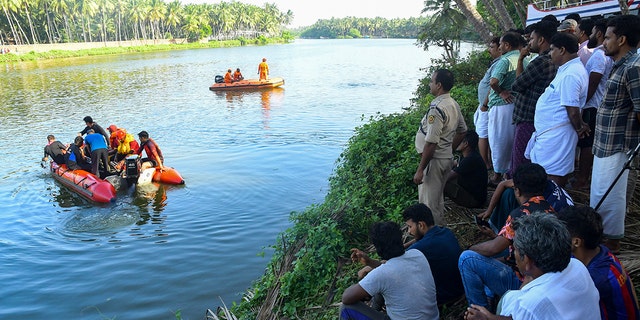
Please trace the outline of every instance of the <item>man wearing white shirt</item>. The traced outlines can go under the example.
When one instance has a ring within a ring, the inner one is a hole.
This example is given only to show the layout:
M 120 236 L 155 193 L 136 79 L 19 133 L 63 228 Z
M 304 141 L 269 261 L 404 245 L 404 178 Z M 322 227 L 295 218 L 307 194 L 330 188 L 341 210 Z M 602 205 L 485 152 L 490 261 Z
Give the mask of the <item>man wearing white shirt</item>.
M 589 76 L 589 80 L 587 100 L 582 112 L 583 121 L 588 124 L 591 131 L 595 131 L 595 123 L 597 108 L 601 103 L 604 95 L 606 83 L 608 79 L 612 69 L 614 61 L 611 57 L 605 55 L 603 46 L 604 36 L 607 26 L 607 19 L 599 19 L 594 25 L 589 42 L 589 46 L 595 48 L 585 67 Z M 591 133 L 589 136 L 579 139 L 578 146 L 580 148 L 579 169 L 576 175 L 576 181 L 572 185 L 574 189 L 584 189 L 590 186 L 589 181 L 593 159 L 592 147 L 593 145 L 593 136 Z
M 566 227 L 555 215 L 538 213 L 521 217 L 514 222 L 515 236 L 513 245 L 515 250 L 516 265 L 525 278 L 522 287 L 518 290 L 509 291 L 502 298 L 499 305 L 498 316 L 492 315 L 486 308 L 472 304 L 465 314 L 465 320 L 486 319 L 516 319 L 551 320 L 600 319 L 599 294 L 592 280 L 586 267 L 578 260 L 571 257 L 571 237 Z
M 558 33 L 551 40 L 551 49 L 550 54 L 553 63 L 559 66 L 556 76 L 537 101 L 534 119 L 534 124 L 536 131 L 530 141 L 529 155 L 532 162 L 540 164 L 545 170 L 551 179 L 563 188 L 567 181 L 567 174 L 574 172 L 575 149 L 579 137 L 587 136 L 590 131 L 588 125 L 583 122 L 580 112 L 586 101 L 588 85 L 586 69 L 582 64 L 577 54 L 578 46 L 577 39 L 572 34 Z

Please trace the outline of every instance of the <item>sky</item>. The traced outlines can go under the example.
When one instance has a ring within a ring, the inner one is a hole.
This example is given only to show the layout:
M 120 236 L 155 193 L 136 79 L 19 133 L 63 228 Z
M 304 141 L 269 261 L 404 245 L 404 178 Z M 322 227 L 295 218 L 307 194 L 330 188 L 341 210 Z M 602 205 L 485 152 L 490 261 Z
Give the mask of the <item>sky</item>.
M 321 19 L 340 18 L 351 16 L 362 18 L 373 18 L 378 16 L 389 19 L 396 18 L 400 18 L 419 17 L 421 11 L 424 7 L 424 0 L 319 0 L 235 0 L 242 3 L 253 4 L 262 7 L 265 2 L 270 3 L 275 3 L 282 12 L 292 11 L 294 15 L 294 19 L 290 27 L 309 26 Z M 222 2 L 222 0 L 182 0 L 183 3 L 217 3 Z M 232 0 L 226 0 L 227 3 Z

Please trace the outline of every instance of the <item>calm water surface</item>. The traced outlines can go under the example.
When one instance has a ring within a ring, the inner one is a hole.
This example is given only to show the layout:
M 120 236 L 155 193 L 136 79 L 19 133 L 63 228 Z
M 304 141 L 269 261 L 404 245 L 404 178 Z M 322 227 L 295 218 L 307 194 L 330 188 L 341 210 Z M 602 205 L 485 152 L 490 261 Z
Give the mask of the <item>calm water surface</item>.
M 431 54 L 413 45 L 413 40 L 299 40 L 290 45 L 194 50 L 70 59 L 0 66 L 0 235 L 0 319 L 172 319 L 179 309 L 184 319 L 201 319 L 206 309 L 219 305 L 219 296 L 229 305 L 263 273 L 277 235 L 290 226 L 289 213 L 322 201 L 327 189 L 327 180 L 343 147 L 364 115 L 398 112 L 407 106 Z M 119 193 L 115 205 L 98 206 L 87 203 L 57 183 L 39 164 L 47 133 L 68 144 L 84 126 L 82 118 L 89 114 L 104 128 L 113 123 L 134 133 L 146 129 L 162 148 L 167 165 L 177 168 L 186 180 L 186 186 L 155 185 L 141 190 Z M 223 74 L 227 68 L 241 68 L 246 77 L 254 77 L 260 58 L 267 56 L 272 75 L 286 79 L 284 89 L 239 93 L 214 93 L 207 90 L 215 74 Z

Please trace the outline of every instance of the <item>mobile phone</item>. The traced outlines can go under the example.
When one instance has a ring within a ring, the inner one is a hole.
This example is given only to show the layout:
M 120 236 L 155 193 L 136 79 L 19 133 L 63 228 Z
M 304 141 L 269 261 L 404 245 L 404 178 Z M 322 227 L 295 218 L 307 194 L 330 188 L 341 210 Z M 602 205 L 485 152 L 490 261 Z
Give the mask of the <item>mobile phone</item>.
M 475 223 L 479 226 L 481 227 L 485 227 L 490 228 L 489 222 L 478 217 L 479 216 L 474 216 Z

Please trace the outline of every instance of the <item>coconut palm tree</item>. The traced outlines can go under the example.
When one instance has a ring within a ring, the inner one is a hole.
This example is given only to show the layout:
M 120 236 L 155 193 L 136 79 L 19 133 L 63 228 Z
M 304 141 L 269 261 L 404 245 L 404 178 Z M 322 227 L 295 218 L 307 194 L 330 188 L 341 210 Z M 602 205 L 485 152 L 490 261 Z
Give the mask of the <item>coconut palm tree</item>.
M 467 18 L 469 22 L 473 25 L 475 30 L 479 33 L 480 37 L 486 42 L 490 42 L 492 35 L 484 19 L 478 12 L 475 5 L 468 0 L 454 0 L 456 4 L 461 11 Z

